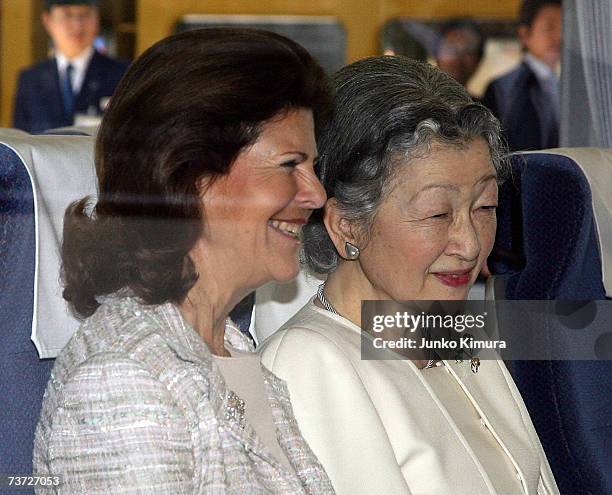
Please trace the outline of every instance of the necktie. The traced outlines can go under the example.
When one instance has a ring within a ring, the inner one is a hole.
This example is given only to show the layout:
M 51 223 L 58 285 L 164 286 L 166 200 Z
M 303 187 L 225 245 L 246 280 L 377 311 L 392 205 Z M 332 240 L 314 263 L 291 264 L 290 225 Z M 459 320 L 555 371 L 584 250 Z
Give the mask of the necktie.
M 68 64 L 63 78 L 61 86 L 62 92 L 62 97 L 66 116 L 72 117 L 74 108 L 74 96 L 72 86 L 72 75 L 74 71 L 74 67 L 70 64 Z
M 541 148 L 553 148 L 558 147 L 558 137 L 560 117 L 560 99 L 559 82 L 556 75 L 550 75 L 545 82 L 544 87 L 550 101 L 550 105 L 542 117 L 545 121 L 547 113 L 549 123 L 544 127 L 547 128 L 547 135 L 545 138 L 545 142 L 541 144 Z
M 560 100 L 559 81 L 556 75 L 552 73 L 546 80 L 546 90 L 551 100 L 552 104 L 552 108 L 554 115 L 556 121 L 559 122 L 560 104 Z

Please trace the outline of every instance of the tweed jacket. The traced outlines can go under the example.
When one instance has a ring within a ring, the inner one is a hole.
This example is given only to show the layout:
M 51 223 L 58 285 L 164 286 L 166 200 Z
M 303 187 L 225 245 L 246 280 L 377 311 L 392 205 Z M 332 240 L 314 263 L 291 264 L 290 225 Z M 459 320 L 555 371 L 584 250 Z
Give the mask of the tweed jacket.
M 40 476 L 63 475 L 63 483 L 55 493 L 120 494 L 146 493 L 165 494 L 265 494 L 334 493 L 327 476 L 298 430 L 285 384 L 264 368 L 264 379 L 279 443 L 294 470 L 289 470 L 272 456 L 250 425 L 243 422 L 234 408 L 236 397 L 226 386 L 219 369 L 206 345 L 199 336 L 182 318 L 177 308 L 171 304 L 147 306 L 130 296 L 104 298 L 96 313 L 86 320 L 57 358 L 44 398 L 34 444 L 34 473 Z M 250 343 L 228 319 L 225 339 L 238 350 L 251 350 Z

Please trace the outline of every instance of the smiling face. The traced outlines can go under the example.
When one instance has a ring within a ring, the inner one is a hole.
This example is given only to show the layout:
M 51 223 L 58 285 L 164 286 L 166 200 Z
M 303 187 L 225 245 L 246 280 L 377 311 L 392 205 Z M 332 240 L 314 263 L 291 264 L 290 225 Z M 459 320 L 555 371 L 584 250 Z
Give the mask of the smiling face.
M 465 299 L 492 248 L 496 227 L 497 184 L 488 146 L 482 138 L 477 138 L 460 147 L 432 143 L 430 154 L 412 160 L 398 171 L 393 189 L 379 208 L 368 239 L 357 262 L 343 261 L 353 265 L 357 284 L 365 289 L 361 299 L 426 300 L 454 300 Z
M 63 54 L 68 58 L 74 58 L 80 54 L 92 45 L 98 32 L 99 24 L 99 16 L 96 8 L 88 5 L 59 5 L 51 7 L 50 12 L 44 12 L 42 17 L 44 26 L 49 35 L 52 39 L 56 50 Z
M 297 275 L 299 267 L 297 257 L 302 228 L 315 208 L 320 208 L 325 202 L 325 192 L 314 172 L 314 165 L 317 155 L 312 112 L 303 108 L 287 112 L 263 125 L 262 131 L 254 144 L 241 152 L 233 164 L 229 174 L 219 178 L 203 191 L 204 234 L 190 255 L 199 273 L 211 274 L 244 289 L 253 289 L 271 280 L 288 281 Z

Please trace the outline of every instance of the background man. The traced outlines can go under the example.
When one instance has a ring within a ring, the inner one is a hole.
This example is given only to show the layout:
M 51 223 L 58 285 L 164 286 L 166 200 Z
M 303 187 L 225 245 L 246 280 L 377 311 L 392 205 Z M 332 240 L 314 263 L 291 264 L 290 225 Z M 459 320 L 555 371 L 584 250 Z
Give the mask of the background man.
M 442 26 L 436 48 L 435 58 L 439 68 L 450 75 L 457 81 L 465 87 L 476 71 L 484 54 L 485 37 L 481 30 L 475 22 L 469 19 L 452 19 Z
M 101 115 L 101 103 L 111 96 L 128 64 L 113 59 L 99 53 L 92 46 L 99 29 L 98 0 L 46 0 L 42 20 L 43 24 L 53 43 L 54 57 L 26 69 L 20 74 L 15 102 L 13 126 L 34 133 L 52 128 L 73 125 L 75 114 Z
M 488 87 L 482 100 L 500 119 L 510 150 L 519 150 L 553 148 L 558 146 L 559 112 L 559 80 L 557 71 L 561 52 L 562 22 L 561 0 L 524 0 L 520 9 L 518 35 L 525 52 L 523 61 L 519 67 L 495 80 Z

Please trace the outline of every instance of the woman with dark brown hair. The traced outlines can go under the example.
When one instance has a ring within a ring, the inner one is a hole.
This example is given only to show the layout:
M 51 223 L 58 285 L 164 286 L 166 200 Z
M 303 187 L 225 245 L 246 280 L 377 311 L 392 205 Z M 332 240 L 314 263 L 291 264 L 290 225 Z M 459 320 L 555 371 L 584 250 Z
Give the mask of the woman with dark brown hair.
M 187 32 L 160 41 L 135 61 L 118 87 L 100 129 L 95 153 L 100 193 L 96 203 L 88 197 L 70 206 L 66 212 L 63 244 L 64 296 L 85 320 L 57 360 L 45 396 L 35 439 L 34 466 L 36 475 L 63 475 L 62 493 L 332 493 L 330 482 L 296 426 L 285 384 L 261 367 L 250 343 L 227 317 L 230 310 L 247 294 L 268 280 L 287 281 L 297 275 L 301 230 L 313 210 L 322 206 L 326 196 L 313 171 L 317 155 L 314 133 L 329 100 L 323 72 L 302 47 L 281 36 L 254 30 L 211 29 Z

